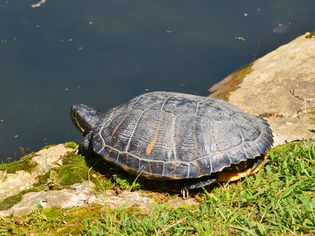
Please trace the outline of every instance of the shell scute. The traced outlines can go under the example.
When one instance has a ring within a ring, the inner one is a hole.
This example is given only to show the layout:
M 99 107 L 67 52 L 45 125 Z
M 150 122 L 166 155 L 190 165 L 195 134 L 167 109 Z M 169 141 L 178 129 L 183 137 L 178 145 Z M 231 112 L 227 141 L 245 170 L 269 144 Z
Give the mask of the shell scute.
M 239 133 L 239 128 L 236 126 L 234 122 L 214 122 L 213 126 L 212 135 L 215 145 L 215 150 L 213 151 L 220 152 L 221 152 L 225 150 L 228 150 L 234 147 L 239 146 L 242 142 L 242 136 L 240 132 Z

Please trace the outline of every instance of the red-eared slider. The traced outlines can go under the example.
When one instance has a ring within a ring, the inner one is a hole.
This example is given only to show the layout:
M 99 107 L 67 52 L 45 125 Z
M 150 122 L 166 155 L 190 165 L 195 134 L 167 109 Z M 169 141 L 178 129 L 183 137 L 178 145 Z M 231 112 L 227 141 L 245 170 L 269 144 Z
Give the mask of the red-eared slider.
M 187 181 L 186 189 L 193 189 L 220 181 L 232 181 L 253 173 L 260 169 L 264 162 L 264 154 L 272 146 L 273 140 L 272 132 L 267 122 L 262 118 L 250 115 L 224 101 L 200 96 L 170 92 L 151 92 L 139 96 L 122 105 L 103 113 L 83 104 L 71 107 L 71 117 L 74 124 L 82 133 L 85 137 L 81 145 L 85 150 L 91 150 L 102 157 L 108 162 L 116 165 L 133 174 L 156 180 L 176 180 Z

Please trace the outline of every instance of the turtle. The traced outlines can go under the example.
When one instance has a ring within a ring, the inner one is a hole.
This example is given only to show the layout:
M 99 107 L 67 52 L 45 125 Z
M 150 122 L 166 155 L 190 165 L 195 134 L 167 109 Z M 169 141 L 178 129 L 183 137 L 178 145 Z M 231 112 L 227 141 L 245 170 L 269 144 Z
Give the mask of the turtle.
M 265 119 L 247 113 L 225 101 L 213 98 L 175 92 L 157 91 L 143 94 L 134 98 L 127 102 L 104 113 L 98 110 L 83 104 L 75 105 L 70 109 L 70 115 L 73 123 L 84 137 L 80 145 L 81 149 L 95 154 L 103 158 L 107 163 L 115 165 L 132 174 L 153 180 L 166 181 L 182 181 L 181 190 L 196 189 L 222 181 L 234 181 L 258 171 L 267 162 L 266 153 L 273 143 L 273 136 L 271 128 Z

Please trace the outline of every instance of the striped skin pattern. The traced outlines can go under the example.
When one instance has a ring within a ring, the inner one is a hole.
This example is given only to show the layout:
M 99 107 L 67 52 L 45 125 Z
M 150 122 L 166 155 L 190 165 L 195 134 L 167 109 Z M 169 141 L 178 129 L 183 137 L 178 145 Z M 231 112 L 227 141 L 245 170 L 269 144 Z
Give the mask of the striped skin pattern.
M 151 179 L 161 179 L 161 180 L 198 178 L 222 171 L 226 167 L 263 155 L 271 147 L 273 140 L 272 132 L 267 122 L 262 118 L 246 114 L 239 109 L 224 101 L 200 96 L 170 92 L 152 92 L 141 95 L 118 107 L 114 108 L 106 113 L 93 129 L 92 140 L 93 151 L 102 156 L 106 161 L 113 163 L 134 174 L 138 174 Z

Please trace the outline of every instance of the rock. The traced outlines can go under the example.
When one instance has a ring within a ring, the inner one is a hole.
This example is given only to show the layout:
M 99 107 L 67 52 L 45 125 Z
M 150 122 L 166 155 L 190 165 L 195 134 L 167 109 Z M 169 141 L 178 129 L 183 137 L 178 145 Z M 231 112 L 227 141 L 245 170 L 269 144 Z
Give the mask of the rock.
M 143 212 L 147 212 L 151 209 L 153 200 L 149 197 L 142 196 L 139 192 L 124 191 L 117 195 L 114 190 L 108 190 L 103 193 L 100 193 L 95 190 L 95 185 L 93 182 L 83 181 L 85 182 L 73 184 L 69 189 L 54 190 L 48 191 L 31 192 L 24 194 L 22 200 L 7 210 L 0 211 L 0 216 L 18 215 L 22 215 L 30 213 L 39 207 L 46 208 L 62 208 L 77 207 L 88 206 L 92 204 L 96 204 L 105 205 L 114 210 L 121 208 L 137 207 Z
M 36 178 L 31 174 L 27 172 L 23 171 L 19 171 L 14 174 L 8 174 L 4 171 L 0 171 L 0 175 L 3 177 L 0 177 L 0 202 L 4 199 L 11 196 L 15 195 L 28 188 L 32 187 L 35 182 L 36 184 Z
M 38 163 L 35 170 L 31 172 L 36 175 L 40 175 L 45 173 L 49 171 L 52 167 L 60 166 L 61 163 L 62 165 L 62 158 L 66 155 L 71 151 L 74 151 L 74 149 L 65 147 L 63 144 L 58 144 L 60 145 L 53 146 L 47 149 L 43 149 L 37 152 L 33 159 L 35 161 Z
M 275 145 L 298 140 L 315 138 L 315 133 L 311 131 L 315 129 L 314 119 L 315 109 L 315 38 L 309 37 L 308 33 L 277 49 L 252 63 L 246 70 L 246 74 L 237 72 L 232 74 L 222 81 L 210 88 L 211 96 L 225 99 L 249 113 L 262 116 L 266 118 L 270 124 L 275 137 Z M 239 71 L 244 71 L 244 68 Z
M 40 207 L 46 208 L 47 207 L 58 207 L 63 208 L 88 205 L 95 203 L 99 200 L 94 190 L 95 185 L 91 182 L 84 182 L 72 185 L 70 189 L 66 189 L 58 190 L 47 191 L 31 192 L 24 194 L 22 200 L 9 209 L 8 210 L 0 211 L 0 216 L 19 215 L 27 214 Z
M 31 173 L 24 171 L 18 171 L 15 173 L 6 173 L 6 171 L 0 171 L 0 203 L 4 199 L 11 196 L 18 194 L 22 191 L 27 189 L 31 187 L 38 182 L 38 176 L 42 175 L 49 171 L 53 167 L 58 166 L 58 162 L 66 155 L 70 152 L 75 150 L 70 148 L 66 148 L 63 144 L 61 144 L 45 149 L 43 149 L 37 152 L 32 159 L 34 161 L 38 164 Z
M 124 191 L 117 195 L 113 190 L 108 190 L 100 197 L 101 201 L 99 203 L 106 205 L 115 210 L 122 207 L 126 208 L 135 207 L 139 208 L 142 212 L 147 212 L 151 209 L 153 201 L 153 199 L 149 197 L 141 196 L 140 192 L 136 192 Z

